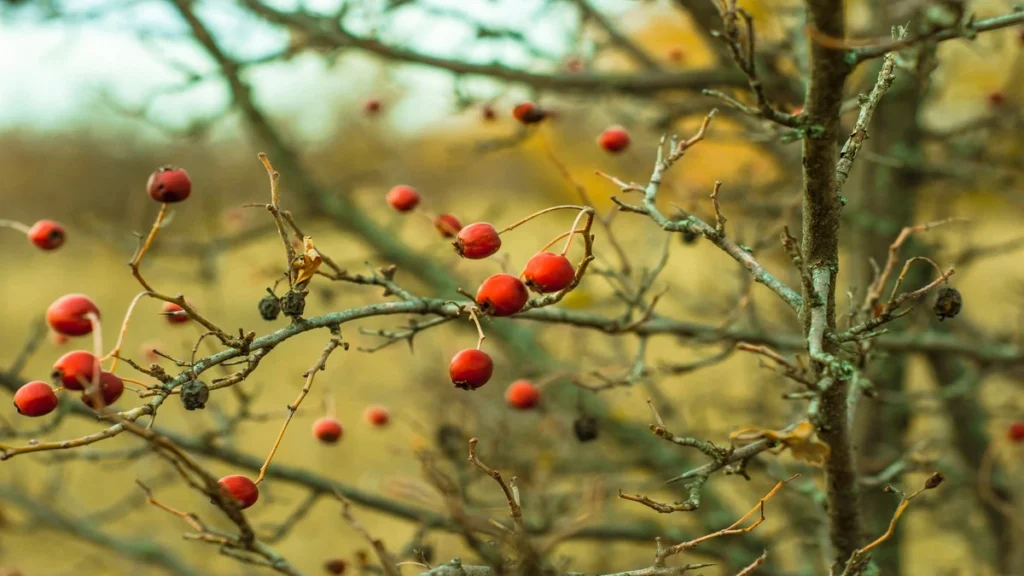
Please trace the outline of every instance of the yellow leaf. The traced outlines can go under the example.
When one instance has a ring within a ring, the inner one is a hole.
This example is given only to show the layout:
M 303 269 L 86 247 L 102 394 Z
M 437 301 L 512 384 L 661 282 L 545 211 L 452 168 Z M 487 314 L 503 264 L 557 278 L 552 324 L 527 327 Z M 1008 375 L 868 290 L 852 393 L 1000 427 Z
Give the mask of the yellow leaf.
M 782 444 L 784 448 L 788 448 L 796 459 L 815 465 L 824 465 L 830 455 L 830 446 L 817 438 L 816 429 L 809 421 L 803 420 L 783 430 L 773 430 L 753 427 L 743 428 L 733 431 L 730 435 L 730 439 L 734 444 L 738 441 L 743 443 L 747 443 L 762 439 L 768 439 Z
M 322 263 L 322 258 L 315 248 L 312 238 L 307 236 L 303 240 L 303 253 L 296 256 L 292 263 L 291 277 L 293 286 L 302 287 L 309 282 Z

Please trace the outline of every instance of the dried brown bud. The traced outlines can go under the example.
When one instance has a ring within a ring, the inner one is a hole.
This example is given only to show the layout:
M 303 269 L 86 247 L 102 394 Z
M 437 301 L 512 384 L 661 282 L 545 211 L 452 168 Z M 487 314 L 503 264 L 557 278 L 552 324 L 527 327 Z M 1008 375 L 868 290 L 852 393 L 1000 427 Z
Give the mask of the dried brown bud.
M 281 309 L 285 315 L 294 318 L 301 317 L 304 311 L 306 291 L 299 291 L 289 290 L 281 300 Z
M 927 479 L 925 483 L 925 489 L 931 490 L 937 488 L 944 480 L 944 476 L 940 472 L 936 472 Z
M 939 290 L 934 308 L 934 312 L 941 322 L 946 318 L 952 318 L 958 315 L 962 307 L 962 297 L 958 290 L 952 287 L 946 286 Z

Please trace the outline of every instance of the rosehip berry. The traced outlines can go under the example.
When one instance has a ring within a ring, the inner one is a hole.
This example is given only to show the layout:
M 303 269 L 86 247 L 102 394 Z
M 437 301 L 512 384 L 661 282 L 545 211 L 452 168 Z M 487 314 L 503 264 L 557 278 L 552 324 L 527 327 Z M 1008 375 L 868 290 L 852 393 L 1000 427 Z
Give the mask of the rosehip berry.
M 575 270 L 567 258 L 563 255 L 546 252 L 535 254 L 528 262 L 524 274 L 527 286 L 534 291 L 541 293 L 550 293 L 559 291 L 569 286 L 575 278 Z
M 341 559 L 333 559 L 325 562 L 324 567 L 325 571 L 331 574 L 339 575 L 344 573 L 348 563 Z
M 496 113 L 493 107 L 489 106 L 484 106 L 481 110 L 481 114 L 483 119 L 488 122 L 492 121 L 496 119 Z
M 540 402 L 540 390 L 533 384 L 526 380 L 519 380 L 512 383 L 506 391 L 505 398 L 508 404 L 513 407 L 522 410 L 527 410 L 535 407 Z
M 83 294 L 69 294 L 59 298 L 50 305 L 46 313 L 46 318 L 49 325 L 53 330 L 66 336 L 83 336 L 92 332 L 92 324 L 86 314 L 94 314 L 98 320 L 100 316 L 98 308 L 93 301 Z
M 162 307 L 162 311 L 170 324 L 179 324 L 188 323 L 191 319 L 180 305 L 170 302 L 165 302 Z
M 98 359 L 91 353 L 83 350 L 76 350 L 65 354 L 58 359 L 53 366 L 52 375 L 54 382 L 59 381 L 67 390 L 82 390 L 92 381 L 94 374 L 100 374 Z
M 14 393 L 14 404 L 19 414 L 30 417 L 39 417 L 51 413 L 58 405 L 58 399 L 52 387 L 42 381 L 33 381 L 22 386 Z
M 147 192 L 153 200 L 163 203 L 174 203 L 183 201 L 189 197 L 191 190 L 191 182 L 187 172 L 183 169 L 170 166 L 164 166 L 151 174 L 147 183 Z
M 600 147 L 611 153 L 618 153 L 623 151 L 630 145 L 630 137 L 627 131 L 622 126 L 613 126 L 606 129 L 598 136 L 597 141 Z
M 241 509 L 246 509 L 255 504 L 259 497 L 259 490 L 257 486 L 253 481 L 246 477 L 241 475 L 230 475 L 222 478 L 218 481 L 219 485 L 224 488 L 228 495 L 236 501 Z
M 373 405 L 366 408 L 364 415 L 365 420 L 370 424 L 376 427 L 383 427 L 389 424 L 390 418 L 390 413 L 388 409 L 382 406 L 377 405 Z
M 454 238 L 462 228 L 462 225 L 458 218 L 452 214 L 443 214 L 438 216 L 437 216 L 434 222 L 435 227 L 442 236 L 446 238 Z
M 493 225 L 485 222 L 477 222 L 464 227 L 459 232 L 453 245 L 460 256 L 469 259 L 483 259 L 497 252 L 501 246 L 501 238 Z
M 457 388 L 468 390 L 478 389 L 488 382 L 493 373 L 493 362 L 490 356 L 482 351 L 475 349 L 465 349 L 456 354 L 451 361 L 449 368 L 450 378 Z
M 547 113 L 533 102 L 528 101 L 516 105 L 513 109 L 513 117 L 521 123 L 526 125 L 538 123 L 546 118 Z
M 1003 106 L 1006 102 L 1006 97 L 1004 93 L 1000 91 L 994 91 L 988 95 L 988 102 L 991 108 L 999 108 Z
M 364 111 L 369 115 L 374 115 L 380 112 L 382 105 L 381 101 L 377 99 L 370 99 L 365 102 L 364 107 Z
M 336 443 L 341 438 L 343 430 L 341 424 L 336 418 L 324 417 L 315 421 L 312 428 L 314 436 L 323 443 L 330 444 Z
M 99 390 L 104 406 L 109 406 L 115 403 L 121 396 L 124 390 L 124 383 L 119 377 L 109 372 L 101 372 L 99 379 Z M 88 389 L 83 392 L 82 401 L 88 406 L 94 409 L 99 409 L 100 407 L 96 405 L 95 399 Z
M 525 305 L 529 299 L 529 295 L 525 285 L 515 276 L 500 273 L 491 276 L 484 281 L 479 288 L 476 297 L 477 304 L 493 316 L 508 316 L 519 312 Z
M 420 195 L 412 186 L 398 185 L 389 190 L 386 196 L 387 203 L 395 210 L 399 212 L 407 212 L 412 210 L 420 203 Z
M 1007 436 L 1010 441 L 1018 443 L 1024 441 L 1024 420 L 1019 422 L 1015 422 L 1010 425 L 1007 431 Z
M 43 250 L 49 251 L 54 250 L 62 246 L 66 238 L 66 234 L 62 225 L 50 220 L 40 220 L 33 225 L 29 230 L 28 235 L 29 240 L 37 247 Z

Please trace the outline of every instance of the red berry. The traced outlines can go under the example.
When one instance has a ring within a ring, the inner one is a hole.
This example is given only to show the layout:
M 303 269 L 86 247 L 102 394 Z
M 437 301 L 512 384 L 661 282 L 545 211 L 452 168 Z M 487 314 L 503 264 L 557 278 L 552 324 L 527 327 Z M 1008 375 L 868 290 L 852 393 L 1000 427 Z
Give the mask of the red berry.
M 1024 421 L 1018 421 L 1020 422 L 1015 422 L 1010 425 L 1007 432 L 1007 437 L 1014 442 L 1020 442 L 1024 441 Z
M 92 332 L 92 325 L 86 314 L 94 314 L 98 320 L 100 316 L 98 308 L 93 301 L 83 294 L 69 294 L 59 298 L 50 305 L 46 313 L 46 318 L 49 325 L 53 330 L 66 336 L 83 336 Z
M 669 51 L 668 56 L 669 60 L 675 62 L 681 62 L 683 59 L 684 53 L 681 48 L 674 48 Z
M 493 107 L 487 106 L 482 107 L 481 112 L 482 118 L 486 121 L 492 121 L 496 119 L 496 113 Z
M 102 397 L 103 405 L 108 406 L 114 404 L 121 396 L 124 390 L 124 383 L 119 377 L 109 372 L 101 372 L 99 379 L 99 390 Z M 95 398 L 91 395 L 89 389 L 83 392 L 82 399 L 85 404 L 94 409 L 99 409 L 100 407 L 96 405 Z
M 493 225 L 485 222 L 477 222 L 464 227 L 459 231 L 453 245 L 460 256 L 469 259 L 483 259 L 497 252 L 501 246 L 501 238 Z
M 399 212 L 407 212 L 413 210 L 420 203 L 420 195 L 413 187 L 404 185 L 398 185 L 389 190 L 386 196 L 387 203 L 395 210 Z
M 341 437 L 343 432 L 341 423 L 336 418 L 324 417 L 315 421 L 312 428 L 314 436 L 320 441 L 328 444 L 332 444 L 338 441 Z
M 165 302 L 162 307 L 162 311 L 170 324 L 179 324 L 188 323 L 191 319 L 181 306 L 172 302 Z
M 82 350 L 76 350 L 63 355 L 54 363 L 52 374 L 54 381 L 59 381 L 67 390 L 82 390 L 92 381 L 94 374 L 98 375 L 100 364 L 92 353 Z
M 367 422 L 376 427 L 382 427 L 388 425 L 390 418 L 390 413 L 387 408 L 377 405 L 373 405 L 366 408 L 364 416 Z
M 348 563 L 341 559 L 332 559 L 325 562 L 324 567 L 325 571 L 331 574 L 339 575 L 344 573 Z
M 791 114 L 795 116 L 801 114 L 804 112 L 804 108 L 801 106 L 794 108 Z
M 250 507 L 255 504 L 259 497 L 259 490 L 257 486 L 253 481 L 246 477 L 241 475 L 231 475 L 221 478 L 218 482 L 226 491 L 238 504 L 241 509 L 245 509 Z
M 66 238 L 66 234 L 62 225 L 50 220 L 40 220 L 33 225 L 29 230 L 28 235 L 29 240 L 38 248 L 49 251 L 54 250 L 62 246 Z
M 1003 106 L 1006 102 L 1006 97 L 1004 93 L 1000 91 L 994 91 L 988 95 L 988 99 L 989 105 L 993 108 L 999 108 Z
M 14 393 L 14 404 L 19 414 L 31 417 L 39 417 L 51 413 L 58 405 L 58 399 L 52 387 L 42 381 L 33 381 L 22 386 Z
M 630 143 L 630 137 L 627 131 L 622 126 L 613 126 L 606 129 L 598 136 L 597 141 L 601 148 L 612 153 L 618 153 L 626 149 Z
M 478 389 L 488 382 L 493 372 L 493 362 L 490 356 L 482 351 L 475 349 L 465 349 L 456 354 L 451 361 L 449 368 L 450 378 L 457 388 L 468 390 Z
M 165 203 L 174 203 L 183 201 L 189 197 L 191 190 L 191 182 L 186 170 L 170 166 L 164 166 L 151 174 L 147 183 L 147 192 L 154 201 Z
M 529 295 L 525 285 L 517 277 L 506 274 L 495 274 L 486 279 L 479 288 L 476 296 L 477 304 L 494 316 L 508 316 L 519 312 L 525 305 L 529 299 Z
M 546 112 L 533 102 L 528 101 L 516 105 L 513 109 L 513 117 L 523 124 L 533 124 L 541 122 L 547 116 Z
M 569 286 L 575 278 L 575 271 L 568 259 L 563 255 L 546 252 L 535 254 L 528 262 L 524 274 L 527 286 L 538 293 L 550 293 L 559 291 Z
M 458 218 L 452 214 L 443 214 L 438 216 L 437 216 L 434 222 L 435 227 L 442 236 L 446 238 L 454 238 L 463 227 Z
M 380 112 L 382 105 L 380 100 L 376 99 L 370 99 L 365 102 L 364 107 L 365 112 L 370 115 L 374 115 Z
M 141 346 L 141 352 L 146 359 L 151 362 L 157 362 L 161 357 L 155 352 L 162 347 L 160 343 L 156 342 L 147 342 Z
M 540 397 L 540 390 L 533 384 L 526 380 L 518 380 L 510 385 L 506 391 L 505 398 L 509 405 L 520 410 L 525 410 L 533 408 L 539 403 Z

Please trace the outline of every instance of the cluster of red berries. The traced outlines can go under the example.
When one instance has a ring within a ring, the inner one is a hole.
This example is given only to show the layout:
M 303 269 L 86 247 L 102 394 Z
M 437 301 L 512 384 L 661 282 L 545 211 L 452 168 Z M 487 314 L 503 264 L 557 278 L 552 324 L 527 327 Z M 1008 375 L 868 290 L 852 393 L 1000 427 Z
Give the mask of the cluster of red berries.
M 333 444 L 339 441 L 343 433 L 342 425 L 338 419 L 332 416 L 325 416 L 318 419 L 313 423 L 312 430 L 314 437 L 326 444 Z M 385 407 L 377 405 L 371 405 L 365 410 L 364 415 L 365 420 L 372 426 L 379 428 L 386 427 L 390 421 L 390 413 Z
M 606 151 L 613 154 L 621 153 L 629 147 L 631 140 L 628 131 L 622 126 L 614 125 L 605 129 L 597 138 L 597 144 Z M 525 126 L 539 123 L 552 115 L 551 111 L 542 108 L 534 102 L 527 101 L 514 106 L 512 113 L 513 117 Z
M 421 199 L 419 192 L 413 187 L 406 185 L 397 185 L 390 189 L 386 196 L 386 200 L 390 207 L 398 212 L 406 213 L 414 210 L 419 206 Z M 445 213 L 436 216 L 428 215 L 432 220 L 435 228 L 442 237 L 449 238 L 456 236 L 463 228 L 461 222 L 454 214 Z

